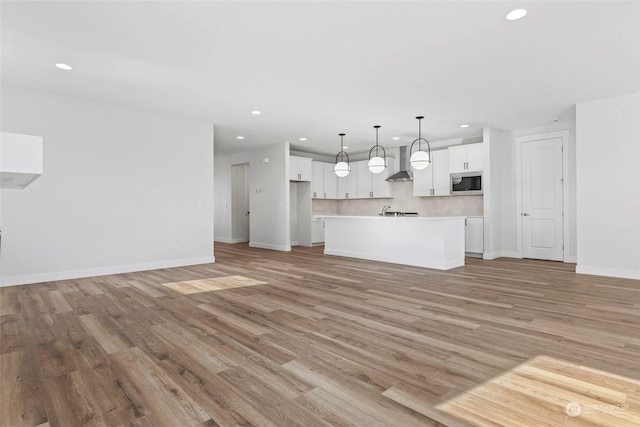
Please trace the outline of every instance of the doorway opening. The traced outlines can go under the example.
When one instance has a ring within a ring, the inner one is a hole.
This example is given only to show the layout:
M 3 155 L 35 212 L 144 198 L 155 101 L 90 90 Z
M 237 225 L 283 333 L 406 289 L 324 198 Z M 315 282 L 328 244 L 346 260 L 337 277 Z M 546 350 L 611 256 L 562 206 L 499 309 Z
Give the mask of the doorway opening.
M 249 162 L 244 164 L 232 165 L 231 170 L 231 240 L 235 243 L 250 241 L 250 195 L 249 186 L 250 182 L 249 173 Z

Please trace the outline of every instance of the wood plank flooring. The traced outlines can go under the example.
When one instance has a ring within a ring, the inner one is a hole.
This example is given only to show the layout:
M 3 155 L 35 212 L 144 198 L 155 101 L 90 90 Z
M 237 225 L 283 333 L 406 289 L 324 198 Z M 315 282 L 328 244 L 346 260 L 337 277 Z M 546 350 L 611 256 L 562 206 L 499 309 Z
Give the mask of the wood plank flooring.
M 0 288 L 0 405 L 0 426 L 372 426 L 597 426 L 640 426 L 640 281 L 576 275 L 571 264 L 526 260 L 503 259 L 492 261 L 468 258 L 466 267 L 442 271 L 321 255 L 323 247 L 297 248 L 288 253 L 215 243 L 216 264 Z

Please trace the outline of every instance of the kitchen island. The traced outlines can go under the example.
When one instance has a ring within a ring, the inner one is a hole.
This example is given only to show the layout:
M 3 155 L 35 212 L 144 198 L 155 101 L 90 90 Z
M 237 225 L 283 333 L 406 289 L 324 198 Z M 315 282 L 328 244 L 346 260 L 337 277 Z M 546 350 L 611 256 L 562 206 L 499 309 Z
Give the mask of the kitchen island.
M 379 216 L 325 216 L 325 254 L 357 258 L 445 270 L 464 265 L 465 249 L 465 217 L 415 217 L 397 216 L 393 217 Z

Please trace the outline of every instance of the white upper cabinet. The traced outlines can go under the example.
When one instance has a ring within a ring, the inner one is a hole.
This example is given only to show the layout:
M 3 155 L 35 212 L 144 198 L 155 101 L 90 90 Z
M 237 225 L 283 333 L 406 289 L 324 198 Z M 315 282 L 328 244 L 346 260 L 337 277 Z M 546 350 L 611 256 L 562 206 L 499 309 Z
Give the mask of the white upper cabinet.
M 484 149 L 482 143 L 476 143 L 478 144 L 473 144 L 449 147 L 449 173 L 474 172 L 479 172 L 483 170 Z
M 390 175 L 393 172 L 388 158 L 387 161 L 388 166 L 382 173 L 376 174 L 372 174 L 367 170 L 371 177 L 372 186 L 371 184 L 372 197 L 377 198 L 385 198 L 392 197 L 392 188 L 390 183 L 386 180 Z
M 311 186 L 312 198 L 326 198 L 324 192 L 324 163 L 312 161 L 312 173 Z
M 371 174 L 367 167 L 368 161 L 357 161 L 352 166 L 352 173 L 354 172 L 354 168 L 358 176 L 357 185 L 357 198 L 369 198 L 373 197 L 372 192 L 372 183 Z
M 361 161 L 355 162 L 358 177 L 357 198 L 380 198 L 391 197 L 391 188 L 390 183 L 385 180 L 389 175 L 389 158 L 387 162 L 388 166 L 384 171 L 378 174 L 372 174 L 368 168 L 368 161 Z M 353 170 L 354 166 L 352 166 L 352 174 Z
M 43 138 L 38 136 L 25 135 L 3 132 L 0 135 L 0 188 L 9 189 L 23 189 L 40 176 L 43 172 Z
M 338 199 L 358 199 L 358 181 L 359 179 L 357 171 L 357 162 L 350 162 L 351 172 L 345 177 L 338 177 L 337 180 L 338 195 Z
M 450 194 L 450 171 L 449 150 L 440 150 L 432 153 L 433 180 L 434 196 L 446 196 Z
M 329 199 L 338 199 L 338 178 L 334 171 L 335 163 L 323 163 L 324 173 L 324 198 Z
M 450 174 L 449 169 L 449 150 L 431 151 L 431 164 L 426 169 L 413 171 L 413 192 L 414 196 L 444 196 L 449 195 L 449 179 Z
M 291 181 L 312 181 L 312 161 L 310 158 L 294 156 L 290 156 L 290 172 L 289 176 Z
M 338 183 L 334 170 L 334 163 L 319 162 L 313 161 L 312 164 L 312 180 L 311 184 L 312 192 L 312 198 L 317 199 L 337 199 L 338 197 L 337 189 Z

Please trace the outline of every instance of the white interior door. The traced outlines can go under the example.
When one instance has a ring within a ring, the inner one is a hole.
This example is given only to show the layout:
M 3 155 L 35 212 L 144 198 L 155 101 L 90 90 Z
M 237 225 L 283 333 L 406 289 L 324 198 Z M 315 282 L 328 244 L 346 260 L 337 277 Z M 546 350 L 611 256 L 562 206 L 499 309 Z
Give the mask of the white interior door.
M 523 257 L 551 260 L 563 260 L 563 155 L 562 151 L 563 141 L 561 137 L 528 141 L 521 143 L 521 188 L 522 200 L 521 205 L 522 227 L 522 251 Z

